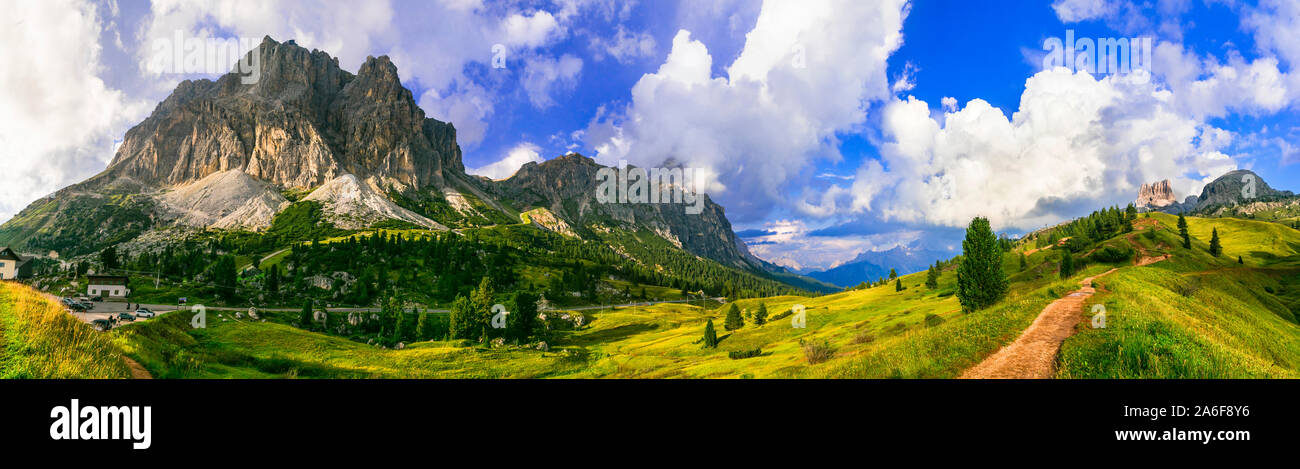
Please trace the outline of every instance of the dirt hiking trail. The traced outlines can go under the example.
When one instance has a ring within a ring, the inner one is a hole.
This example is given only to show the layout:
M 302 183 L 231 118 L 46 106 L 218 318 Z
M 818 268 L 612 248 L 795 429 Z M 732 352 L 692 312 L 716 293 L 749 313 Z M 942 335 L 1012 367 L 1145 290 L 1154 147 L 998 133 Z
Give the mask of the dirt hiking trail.
M 138 362 L 126 356 L 122 356 L 122 361 L 130 368 L 131 378 L 134 379 L 153 379 L 152 375 Z
M 1094 279 L 1113 273 L 1118 269 L 1112 269 L 1104 273 L 1083 279 L 1080 283 L 1081 288 L 1049 304 L 1017 339 L 962 374 L 958 379 L 1047 379 L 1053 377 L 1055 358 L 1062 342 L 1073 334 L 1083 312 L 1083 302 L 1095 292 L 1092 283 Z
M 1116 272 L 1116 267 L 1101 274 L 1083 279 L 1080 283 L 1081 288 L 1049 304 L 1015 342 L 1004 347 L 975 366 L 965 371 L 959 379 L 1045 379 L 1054 377 L 1055 358 L 1063 341 L 1075 333 L 1075 327 L 1083 315 L 1083 305 L 1086 299 L 1095 293 L 1092 283 L 1095 279 Z M 1173 254 L 1153 256 L 1135 240 L 1136 232 L 1125 237 L 1138 252 L 1134 266 L 1145 266 L 1169 259 Z M 1154 220 L 1146 219 L 1134 225 L 1150 229 L 1159 229 Z

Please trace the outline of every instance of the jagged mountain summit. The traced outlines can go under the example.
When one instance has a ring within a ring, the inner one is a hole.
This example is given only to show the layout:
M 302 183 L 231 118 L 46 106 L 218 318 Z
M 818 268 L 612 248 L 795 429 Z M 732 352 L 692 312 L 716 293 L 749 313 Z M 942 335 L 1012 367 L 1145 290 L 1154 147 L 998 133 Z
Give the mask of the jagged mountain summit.
M 1138 208 L 1158 208 L 1163 207 L 1177 203 L 1177 201 L 1168 179 L 1151 184 L 1143 184 L 1140 189 L 1138 197 L 1135 204 Z
M 722 208 L 704 196 L 703 214 L 689 215 L 680 204 L 601 204 L 595 200 L 600 164 L 577 153 L 522 167 L 511 179 L 496 181 L 466 174 L 454 125 L 427 117 L 399 80 L 396 66 L 386 57 L 369 57 L 355 75 L 340 68 L 337 60 L 324 52 L 266 38 L 248 54 L 257 54 L 262 68 L 259 81 L 246 85 L 235 72 L 213 80 L 184 80 L 144 121 L 130 129 L 109 166 L 98 175 L 38 200 L 0 228 L 0 244 L 11 244 L 32 252 L 58 251 L 65 256 L 82 255 L 153 232 L 173 228 L 264 231 L 284 212 L 295 205 L 314 204 L 324 221 L 344 230 L 364 230 L 380 225 L 442 230 L 520 223 L 522 213 L 536 226 L 569 236 L 617 242 L 611 232 L 650 234 L 679 249 L 733 268 L 764 274 L 788 275 L 752 255 L 733 232 Z

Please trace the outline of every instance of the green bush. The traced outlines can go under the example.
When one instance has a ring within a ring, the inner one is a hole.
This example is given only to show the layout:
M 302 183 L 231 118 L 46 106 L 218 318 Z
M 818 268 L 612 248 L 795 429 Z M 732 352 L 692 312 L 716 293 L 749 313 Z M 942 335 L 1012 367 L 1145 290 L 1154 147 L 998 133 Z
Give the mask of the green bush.
M 1136 251 L 1129 247 L 1106 246 L 1099 249 L 1090 256 L 1091 261 L 1103 263 L 1113 263 L 1126 262 L 1131 261 Z
M 755 357 L 760 356 L 762 353 L 761 348 L 756 348 L 751 350 L 731 351 L 727 354 L 730 359 L 743 359 Z

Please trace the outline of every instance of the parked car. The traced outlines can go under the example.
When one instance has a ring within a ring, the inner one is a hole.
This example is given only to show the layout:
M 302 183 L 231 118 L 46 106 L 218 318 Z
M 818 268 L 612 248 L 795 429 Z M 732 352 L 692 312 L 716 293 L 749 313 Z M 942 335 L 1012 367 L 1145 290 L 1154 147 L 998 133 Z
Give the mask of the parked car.
M 91 297 L 90 300 L 96 302 L 100 302 L 104 301 L 103 296 L 101 295 L 99 296 Z
M 74 312 L 85 312 L 86 308 L 79 303 L 72 302 L 64 305 L 71 311 Z
M 128 321 L 134 321 L 135 317 L 132 313 L 126 312 L 118 313 L 117 318 L 121 320 Z
M 133 314 L 138 318 L 151 318 L 156 317 L 156 313 L 146 308 L 138 308 Z
M 103 319 L 96 319 L 91 321 L 91 325 L 97 330 L 102 331 L 106 331 L 112 329 L 113 325 L 109 320 Z

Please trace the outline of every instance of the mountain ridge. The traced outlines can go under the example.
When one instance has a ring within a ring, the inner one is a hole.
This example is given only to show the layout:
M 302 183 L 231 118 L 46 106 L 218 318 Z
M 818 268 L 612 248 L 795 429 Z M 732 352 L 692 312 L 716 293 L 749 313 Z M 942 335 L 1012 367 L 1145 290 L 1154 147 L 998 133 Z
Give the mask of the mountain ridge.
M 454 125 L 427 117 L 398 79 L 397 67 L 385 56 L 367 58 L 355 75 L 339 68 L 338 60 L 319 50 L 308 51 L 290 40 L 281 44 L 268 36 L 248 55 L 258 54 L 263 68 L 258 82 L 245 85 L 233 71 L 214 80 L 185 80 L 140 123 L 129 130 L 106 170 L 36 201 L 0 228 L 0 242 L 75 255 L 88 254 L 152 230 L 176 226 L 210 229 L 260 231 L 269 228 L 277 214 L 298 203 L 320 203 L 324 220 L 341 229 L 360 230 L 390 220 L 434 230 L 517 223 L 522 212 L 545 207 L 563 222 L 538 227 L 557 226 L 595 240 L 606 229 L 649 232 L 694 255 L 729 267 L 829 291 L 834 288 L 787 272 L 754 256 L 734 233 L 723 208 L 704 195 L 702 214 L 689 215 L 680 204 L 612 204 L 595 202 L 596 172 L 603 166 L 577 153 L 525 165 L 507 180 L 497 181 L 466 174 Z M 93 227 L 82 222 L 87 219 L 102 220 Z

